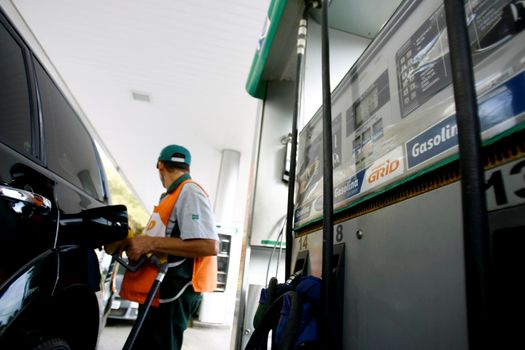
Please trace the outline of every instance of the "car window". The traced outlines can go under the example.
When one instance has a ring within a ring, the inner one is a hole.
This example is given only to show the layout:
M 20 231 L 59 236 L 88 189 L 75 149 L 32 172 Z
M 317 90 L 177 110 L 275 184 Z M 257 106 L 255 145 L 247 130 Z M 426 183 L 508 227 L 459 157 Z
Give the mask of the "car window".
M 27 76 L 24 61 L 22 48 L 15 40 L 3 25 L 0 22 L 0 124 L 0 140 L 11 147 L 20 152 L 30 155 L 32 154 L 31 129 L 30 100 Z
M 99 163 L 94 144 L 86 129 L 73 109 L 40 64 L 35 60 L 35 68 L 42 107 L 44 126 L 44 138 L 48 167 L 63 178 L 83 189 L 96 198 L 102 200 L 103 196 L 102 182 Z

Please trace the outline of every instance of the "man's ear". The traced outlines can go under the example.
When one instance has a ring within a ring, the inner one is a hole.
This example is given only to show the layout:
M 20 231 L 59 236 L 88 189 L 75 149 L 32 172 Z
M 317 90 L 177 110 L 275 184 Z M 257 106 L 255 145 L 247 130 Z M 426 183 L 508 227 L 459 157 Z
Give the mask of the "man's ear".
M 160 170 L 164 170 L 165 168 L 165 166 L 163 162 L 159 161 L 157 164 L 157 169 Z

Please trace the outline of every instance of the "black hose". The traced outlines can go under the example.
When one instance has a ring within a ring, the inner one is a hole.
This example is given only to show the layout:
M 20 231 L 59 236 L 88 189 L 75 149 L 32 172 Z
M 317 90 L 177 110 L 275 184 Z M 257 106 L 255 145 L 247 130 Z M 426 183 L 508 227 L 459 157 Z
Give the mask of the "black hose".
M 159 270 L 158 274 L 153 283 L 150 290 L 147 295 L 141 311 L 137 317 L 123 347 L 123 350 L 132 350 L 136 340 L 146 318 L 148 312 L 159 289 L 163 279 L 168 269 L 167 263 L 162 264 L 161 265 L 157 259 L 155 262 L 158 266 Z M 152 257 L 155 259 L 157 258 L 154 256 Z
M 300 325 L 302 312 L 302 306 L 299 294 L 294 291 L 287 291 L 273 300 L 266 310 L 258 326 L 256 327 L 244 349 L 245 350 L 266 350 L 268 341 L 269 332 L 272 331 L 275 338 L 275 331 L 280 319 L 283 306 L 284 299 L 288 297 L 290 307 L 288 319 L 284 327 L 281 342 L 278 347 L 272 341 L 272 349 L 283 350 L 290 350 L 294 347 Z
M 298 128 L 298 115 L 301 109 L 302 76 L 304 57 L 306 50 L 306 44 L 308 17 L 308 13 L 311 8 L 316 7 L 317 2 L 308 1 L 305 7 L 299 25 L 297 43 L 297 56 L 295 100 L 293 112 L 290 164 L 288 187 L 287 218 L 286 223 L 286 231 L 285 235 L 286 241 L 285 272 L 285 280 L 291 275 L 292 249 L 293 244 L 294 204 L 296 169 L 297 148 Z
M 481 140 L 475 87 L 470 46 L 465 17 L 464 0 L 445 0 L 445 9 L 451 60 L 458 132 L 462 196 L 464 249 L 469 345 L 471 349 L 485 348 L 490 342 L 489 338 L 492 331 L 489 326 L 490 316 L 490 280 L 489 273 L 490 243 L 485 192 L 485 185 L 481 149 Z
M 323 123 L 323 243 L 322 266 L 321 310 L 321 342 L 327 349 L 333 349 L 334 339 L 332 335 L 332 319 L 331 314 L 334 309 L 332 302 L 333 297 L 332 278 L 333 232 L 333 170 L 332 147 L 332 130 L 331 99 L 330 77 L 329 54 L 328 15 L 328 10 L 329 0 L 323 0 L 322 7 L 321 35 L 322 65 Z

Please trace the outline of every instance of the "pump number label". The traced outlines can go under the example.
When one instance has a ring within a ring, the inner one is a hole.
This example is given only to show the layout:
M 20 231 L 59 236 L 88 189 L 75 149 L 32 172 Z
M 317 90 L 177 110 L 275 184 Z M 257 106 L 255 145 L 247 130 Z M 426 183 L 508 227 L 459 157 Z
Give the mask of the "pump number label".
M 486 185 L 485 183 L 487 203 L 487 207 L 489 211 L 513 206 L 525 203 L 525 159 L 520 159 L 522 160 L 515 161 L 485 172 Z

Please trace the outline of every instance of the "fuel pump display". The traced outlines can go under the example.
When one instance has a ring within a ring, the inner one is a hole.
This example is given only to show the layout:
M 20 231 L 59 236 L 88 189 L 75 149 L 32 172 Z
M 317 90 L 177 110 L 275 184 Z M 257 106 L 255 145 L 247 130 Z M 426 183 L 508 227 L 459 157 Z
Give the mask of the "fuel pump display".
M 334 163 L 333 170 L 334 192 L 334 210 L 340 211 L 395 186 L 408 177 L 416 177 L 427 169 L 444 164 L 457 155 L 457 129 L 444 7 L 441 1 L 434 0 L 418 1 L 404 1 L 378 35 L 332 93 Z M 471 0 L 464 2 L 473 57 L 482 139 L 487 142 L 510 130 L 521 127 L 525 118 L 525 102 L 521 96 L 525 86 L 525 9 L 523 1 L 505 0 Z M 321 109 L 300 133 L 298 163 L 298 191 L 295 215 L 295 228 L 298 229 L 322 217 L 321 126 Z

